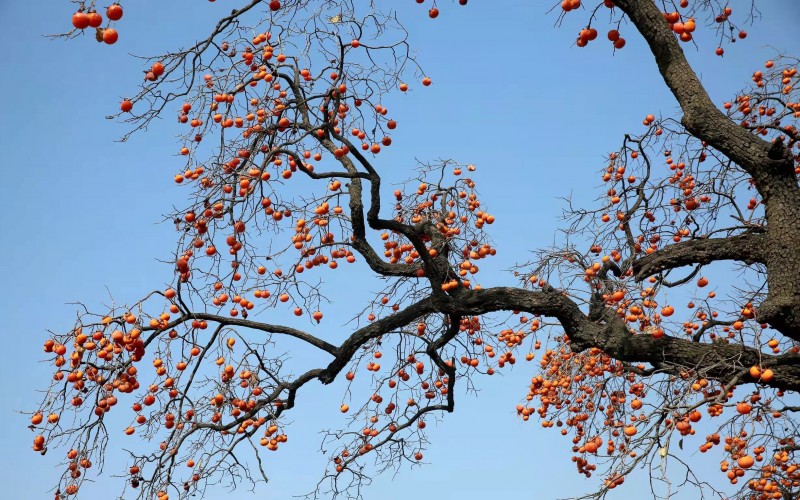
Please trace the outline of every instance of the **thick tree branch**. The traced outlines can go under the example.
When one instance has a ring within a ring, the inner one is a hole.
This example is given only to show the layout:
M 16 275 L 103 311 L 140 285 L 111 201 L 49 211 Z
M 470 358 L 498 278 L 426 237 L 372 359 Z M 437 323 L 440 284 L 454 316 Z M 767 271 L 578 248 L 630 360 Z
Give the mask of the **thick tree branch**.
M 735 260 L 744 262 L 748 264 L 765 262 L 764 247 L 766 236 L 761 234 L 748 233 L 743 235 L 722 238 L 702 239 L 690 240 L 668 246 L 634 261 L 632 265 L 635 279 L 637 282 L 665 270 L 672 269 L 693 264 L 707 264 L 714 261 L 727 260 Z
M 417 276 L 417 271 L 423 268 L 421 264 L 417 262 L 410 264 L 401 263 L 393 264 L 384 261 L 364 239 L 356 239 L 350 244 L 365 260 L 371 269 L 382 276 L 392 276 L 413 277 Z
M 668 373 L 678 374 L 683 370 L 702 372 L 704 377 L 716 379 L 725 383 L 740 376 L 752 366 L 772 367 L 776 376 L 765 384 L 778 389 L 800 391 L 800 356 L 793 354 L 775 356 L 766 354 L 755 348 L 737 344 L 700 343 L 687 339 L 667 336 L 657 339 L 645 334 L 636 335 L 631 332 L 623 321 L 613 321 L 606 323 L 592 322 L 571 299 L 553 289 L 542 291 L 530 291 L 516 288 L 498 287 L 483 290 L 466 292 L 459 299 L 443 303 L 442 312 L 456 311 L 464 315 L 478 315 L 501 310 L 516 310 L 558 318 L 572 344 L 573 349 L 580 350 L 597 347 L 613 358 L 627 363 L 647 363 Z

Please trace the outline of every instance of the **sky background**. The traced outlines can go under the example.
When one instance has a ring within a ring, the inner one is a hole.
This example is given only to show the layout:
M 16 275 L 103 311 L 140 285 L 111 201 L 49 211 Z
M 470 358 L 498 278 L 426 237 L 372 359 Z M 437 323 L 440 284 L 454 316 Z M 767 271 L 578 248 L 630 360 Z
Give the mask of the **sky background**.
M 111 301 L 128 302 L 171 281 L 172 269 L 156 260 L 172 255 L 175 233 L 172 224 L 159 224 L 163 214 L 184 203 L 184 192 L 170 180 L 181 167 L 172 115 L 125 143 L 114 142 L 128 129 L 103 117 L 115 113 L 122 97 L 135 92 L 142 70 L 129 54 L 153 55 L 205 36 L 214 20 L 242 2 L 185 0 L 127 2 L 118 44 L 109 47 L 84 36 L 67 43 L 42 36 L 68 30 L 74 6 L 65 0 L 20 1 L 0 0 L 2 59 L 0 140 L 5 159 L 0 167 L 0 225 L 4 234 L 0 248 L 0 273 L 5 290 L 0 308 L 0 334 L 6 343 L 0 370 L 4 385 L 0 416 L 0 476 L 5 498 L 47 498 L 61 471 L 52 468 L 66 450 L 52 450 L 45 458 L 30 450 L 32 437 L 24 411 L 34 410 L 52 372 L 41 349 L 48 330 L 61 331 L 73 326 L 77 300 L 96 308 Z M 471 1 L 467 8 L 442 1 L 440 18 L 432 22 L 426 14 L 430 1 L 421 6 L 410 0 L 394 0 L 433 86 L 411 92 L 388 105 L 400 125 L 380 160 L 381 171 L 405 173 L 419 160 L 450 158 L 478 165 L 475 177 L 486 207 L 497 219 L 490 232 L 499 249 L 497 258 L 482 265 L 484 286 L 514 283 L 506 269 L 529 258 L 529 250 L 550 245 L 567 195 L 587 206 L 597 195 L 604 155 L 618 148 L 624 132 L 639 130 L 645 114 L 674 115 L 677 106 L 659 78 L 653 58 L 632 28 L 622 30 L 629 44 L 614 55 L 605 39 L 579 50 L 573 42 L 587 14 L 569 15 L 559 30 L 550 2 L 514 0 Z M 431 447 L 425 452 L 426 465 L 379 476 L 364 494 L 367 499 L 432 498 L 556 498 L 590 492 L 601 478 L 583 479 L 569 460 L 569 443 L 555 431 L 543 431 L 534 417 L 526 424 L 516 417 L 514 407 L 524 395 L 538 363 L 520 364 L 500 377 L 480 378 L 479 396 L 458 394 L 455 411 L 430 428 Z M 700 38 L 699 48 L 684 46 L 714 101 L 720 104 L 747 84 L 753 71 L 779 51 L 800 56 L 800 3 L 792 0 L 758 2 L 762 15 L 745 41 L 727 47 L 724 59 L 712 55 L 717 43 Z M 271 484 L 256 487 L 261 498 L 284 499 L 312 490 L 323 469 L 319 431 L 345 423 L 338 411 L 344 386 L 311 384 L 300 393 L 297 408 L 290 413 L 289 442 L 266 463 Z M 81 499 L 106 499 L 119 490 L 119 479 L 110 478 L 124 467 L 123 455 L 111 449 L 106 472 L 82 490 Z M 349 282 L 354 295 L 378 288 L 368 273 L 349 269 L 330 281 Z M 609 498 L 638 498 L 646 481 L 640 474 Z M 346 313 L 326 313 L 326 325 L 346 336 Z M 711 475 L 720 475 L 714 458 L 700 462 Z M 230 500 L 252 497 L 245 489 L 226 495 Z M 123 443 L 122 426 L 111 445 Z M 210 490 L 209 498 L 219 498 L 221 490 Z

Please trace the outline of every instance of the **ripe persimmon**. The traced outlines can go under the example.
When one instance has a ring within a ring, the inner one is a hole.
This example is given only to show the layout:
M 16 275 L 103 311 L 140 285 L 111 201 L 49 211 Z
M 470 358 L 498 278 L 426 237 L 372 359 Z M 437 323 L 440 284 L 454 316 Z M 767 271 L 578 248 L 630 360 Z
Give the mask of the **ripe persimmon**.
M 36 451 L 40 451 L 44 448 L 45 440 L 44 436 L 40 435 L 38 435 L 34 438 L 33 443 L 33 449 Z
M 112 28 L 105 28 L 102 33 L 102 38 L 103 42 L 110 45 L 116 43 L 118 39 L 118 34 L 116 30 Z
M 82 30 L 90 26 L 90 20 L 88 14 L 82 12 L 76 12 L 72 17 L 72 23 L 75 28 Z
M 102 23 L 102 16 L 98 13 L 94 11 L 92 11 L 87 14 L 89 22 L 89 26 L 95 28 L 99 27 Z
M 117 21 L 122 18 L 123 14 L 123 10 L 121 6 L 117 3 L 115 3 L 108 7 L 106 11 L 106 15 L 108 19 L 113 21 Z

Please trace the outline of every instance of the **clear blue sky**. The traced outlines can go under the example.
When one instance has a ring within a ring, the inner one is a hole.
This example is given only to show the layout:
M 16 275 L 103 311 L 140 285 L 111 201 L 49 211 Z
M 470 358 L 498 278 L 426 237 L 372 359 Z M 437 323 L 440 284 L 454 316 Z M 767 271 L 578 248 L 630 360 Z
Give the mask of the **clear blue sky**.
M 0 333 L 7 345 L 0 372 L 5 385 L 0 413 L 0 476 L 4 498 L 46 498 L 61 471 L 51 468 L 64 450 L 53 450 L 44 458 L 29 450 L 33 434 L 26 429 L 28 418 L 17 411 L 34 409 L 51 372 L 40 349 L 49 329 L 61 331 L 72 326 L 78 299 L 93 308 L 110 301 L 128 302 L 171 281 L 172 269 L 156 260 L 169 257 L 174 247 L 174 226 L 159 223 L 161 215 L 182 204 L 185 191 L 176 189 L 170 178 L 180 167 L 171 116 L 126 143 L 113 142 L 128 129 L 103 117 L 116 112 L 121 97 L 134 93 L 142 70 L 129 54 L 150 55 L 203 37 L 214 19 L 242 2 L 186 0 L 128 2 L 118 44 L 106 47 L 85 36 L 67 43 L 48 40 L 42 35 L 68 30 L 73 5 L 65 0 L 34 2 L 0 0 L 2 57 L 0 141 L 6 154 L 0 172 L 1 275 L 5 290 L 0 308 Z M 408 0 L 396 0 L 420 60 L 435 83 L 427 90 L 411 92 L 389 105 L 400 126 L 381 161 L 384 171 L 403 172 L 417 160 L 451 158 L 479 165 L 476 180 L 489 211 L 498 218 L 491 232 L 500 249 L 497 258 L 483 266 L 483 284 L 511 284 L 513 277 L 501 271 L 529 258 L 527 251 L 550 244 L 563 204 L 557 197 L 570 195 L 587 205 L 595 198 L 603 155 L 618 148 L 623 132 L 637 130 L 646 113 L 673 115 L 676 105 L 659 79 L 651 56 L 631 28 L 626 31 L 627 47 L 613 56 L 604 40 L 581 50 L 572 45 L 585 15 L 568 16 L 561 30 L 554 27 L 555 17 L 545 13 L 554 2 L 512 0 L 472 1 L 466 9 L 445 1 L 438 20 L 427 19 L 426 8 Z M 456 414 L 446 416 L 428 433 L 433 444 L 425 453 L 427 465 L 379 477 L 365 493 L 366 498 L 399 499 L 414 494 L 419 498 L 553 498 L 589 492 L 600 479 L 582 480 L 569 460 L 569 441 L 533 422 L 521 423 L 513 408 L 526 392 L 526 382 L 535 372 L 535 364 L 518 363 L 516 369 L 493 379 L 480 379 L 480 396 L 458 394 Z M 714 42 L 701 39 L 699 51 L 686 47 L 716 103 L 730 98 L 777 49 L 800 56 L 800 4 L 793 0 L 759 2 L 763 18 L 749 29 L 748 40 L 727 47 L 724 59 L 713 56 Z M 321 429 L 344 424 L 338 410 L 344 385 L 335 384 L 323 391 L 317 383 L 305 387 L 291 416 L 290 440 L 266 465 L 272 483 L 257 490 L 263 497 L 281 499 L 310 491 L 325 466 L 318 448 Z M 122 470 L 122 456 L 112 449 L 104 476 L 83 487 L 82 499 L 107 499 L 118 490 L 119 480 L 108 476 Z M 326 324 L 344 336 L 350 312 L 344 307 L 326 316 Z M 365 292 L 380 287 L 365 274 L 345 277 Z M 627 483 L 614 498 L 638 498 L 642 479 Z M 249 498 L 252 494 L 242 489 L 227 498 Z M 717 475 L 714 459 L 699 462 Z M 121 427 L 114 436 L 116 445 L 124 443 Z

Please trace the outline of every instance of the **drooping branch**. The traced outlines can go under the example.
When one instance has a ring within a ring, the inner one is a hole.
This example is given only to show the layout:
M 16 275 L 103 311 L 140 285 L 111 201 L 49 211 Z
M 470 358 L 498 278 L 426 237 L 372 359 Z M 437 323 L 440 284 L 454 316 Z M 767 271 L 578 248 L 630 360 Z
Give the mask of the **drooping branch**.
M 252 320 L 231 317 L 227 317 L 214 314 L 198 312 L 199 313 L 190 313 L 180 317 L 163 327 L 156 330 L 159 332 L 170 329 L 188 321 L 195 320 L 202 320 L 214 322 L 220 325 L 237 326 L 269 333 L 274 333 L 286 335 L 301 340 L 330 354 L 334 354 L 336 350 L 335 346 L 308 333 L 297 329 L 282 325 L 269 324 Z M 151 330 L 151 327 L 145 327 L 143 331 Z M 156 332 L 153 338 L 159 334 Z M 150 341 L 147 339 L 146 344 Z
M 714 261 L 727 260 L 735 260 L 750 264 L 758 262 L 763 263 L 765 258 L 764 253 L 765 235 L 754 233 L 749 233 L 742 235 L 723 238 L 699 239 L 686 241 L 668 246 L 634 261 L 632 265 L 635 279 L 638 282 L 650 276 L 666 270 L 694 264 L 707 264 Z

